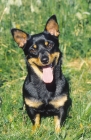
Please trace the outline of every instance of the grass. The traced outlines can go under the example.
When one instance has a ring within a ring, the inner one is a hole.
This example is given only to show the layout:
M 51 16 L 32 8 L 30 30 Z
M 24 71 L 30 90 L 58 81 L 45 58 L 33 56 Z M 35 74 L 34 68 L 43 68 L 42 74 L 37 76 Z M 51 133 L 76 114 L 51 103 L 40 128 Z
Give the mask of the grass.
M 1 0 L 0 9 L 0 101 L 2 100 L 2 104 L 0 103 L 0 139 L 3 140 L 23 140 L 21 139 L 28 140 L 60 140 L 58 139 L 67 140 L 91 140 L 91 48 L 91 3 L 89 0 L 85 1 L 80 0 L 72 0 L 74 1 L 66 0 L 65 1 L 59 0 L 53 0 L 52 2 L 49 0 L 44 1 L 40 0 L 32 0 L 27 2 L 27 0 L 23 0 L 19 2 L 11 2 L 11 0 L 5 1 L 6 0 Z M 53 118 L 43 118 L 40 128 L 34 133 L 36 134 L 31 134 L 32 125 L 25 111 L 20 109 L 22 106 L 22 87 L 26 73 L 26 68 L 24 60 L 24 55 L 21 49 L 18 48 L 16 44 L 11 37 L 10 30 L 13 26 L 24 30 L 29 33 L 37 33 L 43 31 L 46 21 L 52 14 L 56 14 L 60 28 L 60 38 L 59 36 L 60 44 L 60 48 L 63 53 L 63 71 L 69 82 L 71 89 L 70 94 L 72 101 L 72 107 L 66 120 L 63 126 L 62 126 L 60 134 L 58 135 L 54 133 L 54 123 Z

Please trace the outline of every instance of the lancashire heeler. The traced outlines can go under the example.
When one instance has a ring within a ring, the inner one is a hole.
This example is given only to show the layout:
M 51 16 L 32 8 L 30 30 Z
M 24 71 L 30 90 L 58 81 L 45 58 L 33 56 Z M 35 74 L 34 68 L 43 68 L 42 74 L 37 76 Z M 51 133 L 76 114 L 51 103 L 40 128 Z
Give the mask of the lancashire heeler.
M 68 106 L 69 96 L 69 87 L 67 82 L 65 78 L 62 73 L 61 66 L 61 62 L 62 54 L 59 49 L 59 42 L 58 38 L 60 33 L 59 28 L 55 14 L 48 19 L 44 31 L 38 34 L 33 35 L 29 35 L 29 34 L 21 30 L 15 28 L 11 30 L 14 39 L 19 46 L 23 50 L 25 55 L 27 68 L 28 74 L 25 80 L 23 87 L 23 97 L 25 106 L 28 114 L 33 124 L 33 130 L 35 130 L 40 124 L 40 119 L 42 115 L 46 116 L 46 115 L 50 116 L 54 116 L 55 124 L 55 131 L 58 132 L 60 131 L 60 126 L 62 123 L 66 115 Z

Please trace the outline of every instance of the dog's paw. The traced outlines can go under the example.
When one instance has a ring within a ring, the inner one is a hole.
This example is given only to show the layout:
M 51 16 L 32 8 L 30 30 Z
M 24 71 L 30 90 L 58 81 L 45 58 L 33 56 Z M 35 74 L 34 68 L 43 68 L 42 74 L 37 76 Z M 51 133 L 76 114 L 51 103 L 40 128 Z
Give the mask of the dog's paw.
M 55 133 L 58 134 L 61 132 L 60 126 L 56 127 L 55 128 Z

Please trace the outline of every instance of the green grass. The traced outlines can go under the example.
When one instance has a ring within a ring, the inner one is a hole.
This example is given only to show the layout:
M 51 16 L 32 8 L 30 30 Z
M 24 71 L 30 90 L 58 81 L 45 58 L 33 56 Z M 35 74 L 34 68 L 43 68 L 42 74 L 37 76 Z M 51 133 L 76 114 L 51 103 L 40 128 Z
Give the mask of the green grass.
M 23 5 L 19 6 L 19 1 L 18 3 L 14 3 L 10 5 L 11 0 L 6 1 L 2 0 L 0 2 L 0 99 L 2 99 L 2 104 L 0 104 L 0 140 L 44 140 L 91 140 L 91 2 L 88 0 L 72 0 L 74 1 L 68 0 L 63 1 L 61 0 L 51 0 L 53 1 L 47 0 L 46 1 L 40 0 L 33 0 L 29 1 L 25 0 L 22 0 L 22 4 Z M 69 82 L 71 89 L 70 94 L 72 101 L 72 107 L 66 120 L 63 126 L 62 126 L 60 134 L 58 135 L 54 133 L 54 123 L 53 118 L 43 118 L 41 124 L 40 128 L 32 135 L 31 132 L 32 125 L 25 111 L 20 109 L 22 106 L 22 87 L 26 73 L 26 68 L 24 60 L 24 55 L 21 49 L 19 49 L 17 45 L 13 40 L 10 33 L 10 28 L 16 27 L 22 29 L 31 34 L 40 32 L 44 30 L 44 27 L 47 20 L 52 14 L 56 14 L 60 28 L 60 38 L 59 36 L 60 44 L 60 48 L 63 53 L 63 71 Z

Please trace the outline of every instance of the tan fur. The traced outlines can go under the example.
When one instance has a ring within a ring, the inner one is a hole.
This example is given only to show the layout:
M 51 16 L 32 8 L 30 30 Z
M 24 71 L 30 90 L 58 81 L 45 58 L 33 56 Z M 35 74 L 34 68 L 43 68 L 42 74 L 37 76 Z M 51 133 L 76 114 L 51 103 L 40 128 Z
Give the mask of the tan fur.
M 28 60 L 28 61 L 36 74 L 37 74 L 40 79 L 42 79 L 43 75 L 42 77 L 42 72 L 40 70 L 37 66 L 38 64 L 39 66 L 42 65 L 39 60 L 40 59 L 35 58 L 31 58 L 29 59 Z M 36 66 L 36 64 L 37 64 L 37 65 Z
M 59 120 L 58 116 L 54 116 L 55 129 L 55 132 L 58 133 L 60 132 L 60 118 Z
M 35 119 L 34 118 L 35 123 L 32 128 L 32 134 L 34 134 L 34 133 L 39 126 L 40 128 L 40 114 L 36 114 Z
M 59 30 L 58 32 L 59 28 L 58 25 L 53 19 L 51 20 L 50 20 L 46 27 L 46 30 L 52 35 L 58 36 L 59 34 Z
M 27 106 L 28 105 L 30 107 L 38 108 L 39 106 L 43 104 L 42 102 L 35 99 L 31 99 L 25 98 L 25 102 Z
M 53 105 L 55 108 L 58 108 L 64 105 L 67 100 L 67 95 L 65 95 L 61 97 L 58 97 L 49 102 L 49 104 Z
M 19 47 L 23 47 L 24 45 L 27 41 L 27 37 L 26 33 L 22 32 L 22 31 L 17 30 L 15 31 L 14 32 L 14 39 L 19 46 Z
M 45 43 L 46 47 L 48 44 L 48 42 L 46 40 Z

